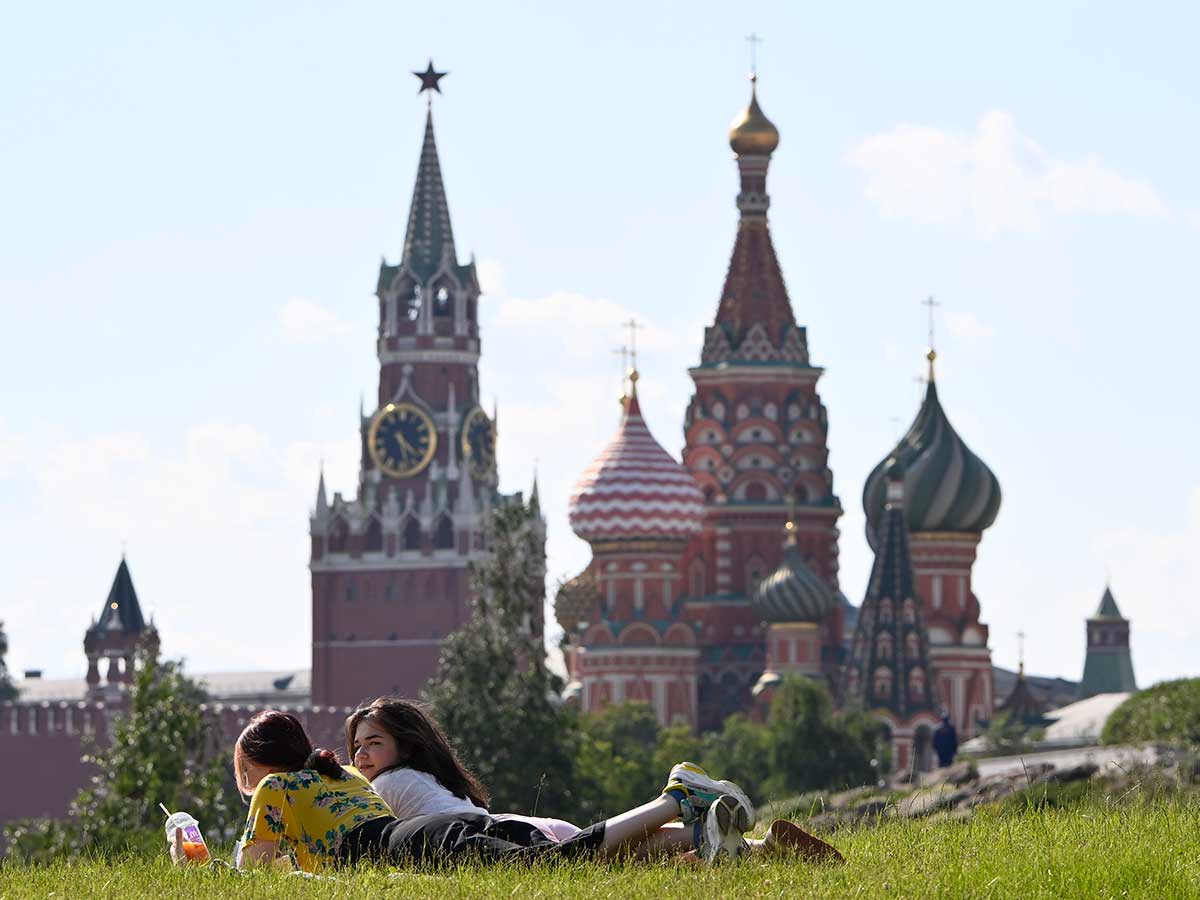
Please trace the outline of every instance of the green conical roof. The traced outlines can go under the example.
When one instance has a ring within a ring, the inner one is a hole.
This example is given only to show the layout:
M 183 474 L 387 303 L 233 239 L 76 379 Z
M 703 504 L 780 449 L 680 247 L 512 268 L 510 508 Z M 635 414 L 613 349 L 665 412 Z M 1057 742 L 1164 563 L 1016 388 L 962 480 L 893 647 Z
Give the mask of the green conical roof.
M 1116 620 L 1125 621 L 1117 605 L 1110 588 L 1106 586 L 1106 588 L 1096 612 L 1091 618 L 1093 620 Z
M 457 263 L 455 245 L 433 129 L 431 110 L 427 117 L 423 143 L 409 216 L 404 247 L 400 265 L 423 281 L 434 275 L 445 258 L 452 267 Z

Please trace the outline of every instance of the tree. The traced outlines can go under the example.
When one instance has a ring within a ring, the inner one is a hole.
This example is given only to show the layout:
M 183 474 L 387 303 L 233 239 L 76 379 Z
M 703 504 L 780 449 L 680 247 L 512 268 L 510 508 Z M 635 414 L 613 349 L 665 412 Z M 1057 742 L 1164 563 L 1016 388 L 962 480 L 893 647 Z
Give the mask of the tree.
M 1108 717 L 1101 734 L 1102 741 L 1107 744 L 1129 742 L 1153 741 L 1200 746 L 1200 678 L 1175 680 L 1159 683 L 1128 698 Z
M 1 620 L 0 623 L 0 701 L 17 699 L 18 692 L 9 672 L 5 660 L 8 648 L 7 637 Z
M 610 705 L 580 719 L 580 747 L 576 762 L 579 817 L 586 819 L 598 819 L 630 809 L 651 800 L 661 790 L 670 767 L 656 771 L 654 751 L 661 735 L 654 710 L 645 702 L 632 701 Z
M 5 830 L 11 853 L 19 858 L 39 859 L 84 853 L 110 855 L 130 850 L 162 852 L 164 839 L 160 801 L 173 811 L 188 810 L 198 819 L 210 841 L 228 837 L 243 814 L 233 783 L 231 761 L 215 718 L 200 709 L 207 695 L 182 673 L 182 663 L 159 661 L 156 641 L 152 632 L 149 639 L 140 642 L 135 654 L 136 672 L 123 715 L 116 720 L 107 743 L 87 745 L 83 759 L 96 768 L 90 784 L 73 800 L 67 821 L 29 820 L 10 824 Z
M 544 547 L 536 513 L 521 503 L 508 503 L 495 509 L 488 525 L 489 557 L 471 568 L 474 608 L 471 619 L 444 643 L 437 673 L 425 696 L 464 761 L 491 790 L 494 809 L 519 812 L 547 812 L 558 815 L 573 807 L 578 728 L 576 716 L 558 702 L 562 681 L 547 670 L 540 637 L 530 625 L 537 619 L 544 597 Z

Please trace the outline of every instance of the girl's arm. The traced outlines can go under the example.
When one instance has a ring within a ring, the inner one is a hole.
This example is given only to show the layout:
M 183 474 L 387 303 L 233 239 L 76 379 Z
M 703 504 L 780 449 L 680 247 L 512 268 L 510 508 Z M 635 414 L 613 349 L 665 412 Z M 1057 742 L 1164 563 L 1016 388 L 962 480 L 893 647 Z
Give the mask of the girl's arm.
M 274 861 L 278 848 L 278 841 L 263 840 L 259 839 L 247 842 L 242 847 L 238 863 L 238 869 L 245 869 L 268 864 Z

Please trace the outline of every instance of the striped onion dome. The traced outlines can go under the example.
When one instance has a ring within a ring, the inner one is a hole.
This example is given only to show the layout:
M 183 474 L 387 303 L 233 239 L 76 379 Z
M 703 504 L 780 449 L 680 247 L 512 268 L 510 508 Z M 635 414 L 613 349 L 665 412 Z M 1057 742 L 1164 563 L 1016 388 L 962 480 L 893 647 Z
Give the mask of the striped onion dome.
M 783 561 L 776 570 L 761 580 L 754 593 L 753 606 L 764 622 L 818 622 L 824 619 L 838 601 L 837 594 L 802 561 L 793 530 L 794 526 L 789 521 Z
M 930 375 L 924 400 L 915 420 L 897 446 L 869 475 L 864 487 L 863 504 L 867 519 L 867 535 L 872 547 L 883 516 L 886 500 L 886 469 L 893 458 L 903 466 L 906 518 L 911 532 L 937 532 L 980 533 L 993 524 L 1001 504 L 1001 489 L 997 478 L 981 459 L 973 453 L 951 425 L 939 401 L 930 358 Z
M 635 390 L 627 402 L 618 432 L 578 481 L 568 504 L 569 523 L 576 534 L 588 542 L 649 539 L 685 540 L 700 530 L 704 512 L 704 497 L 689 472 L 665 451 L 650 433 L 641 414 Z

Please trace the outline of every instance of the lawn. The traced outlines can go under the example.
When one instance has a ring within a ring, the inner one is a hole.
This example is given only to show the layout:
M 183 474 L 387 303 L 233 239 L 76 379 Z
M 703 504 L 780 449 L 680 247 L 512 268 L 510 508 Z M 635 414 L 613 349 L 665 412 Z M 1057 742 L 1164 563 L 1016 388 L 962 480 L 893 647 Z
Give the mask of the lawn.
M 389 896 L 406 900 L 429 897 L 609 898 L 840 897 L 1008 897 L 1017 898 L 1200 897 L 1200 808 L 1183 800 L 1123 805 L 1099 802 L 1069 809 L 979 811 L 971 820 L 894 820 L 838 833 L 833 840 L 847 855 L 847 865 L 807 865 L 790 861 L 740 862 L 710 870 L 667 863 L 586 863 L 531 869 L 466 867 L 438 874 L 397 873 L 373 869 L 337 873 L 319 882 L 268 871 L 240 876 L 219 871 L 173 869 L 164 859 L 62 864 L 41 868 L 6 865 L 0 868 L 0 898 L 65 897 L 267 898 L 271 897 L 358 898 Z

